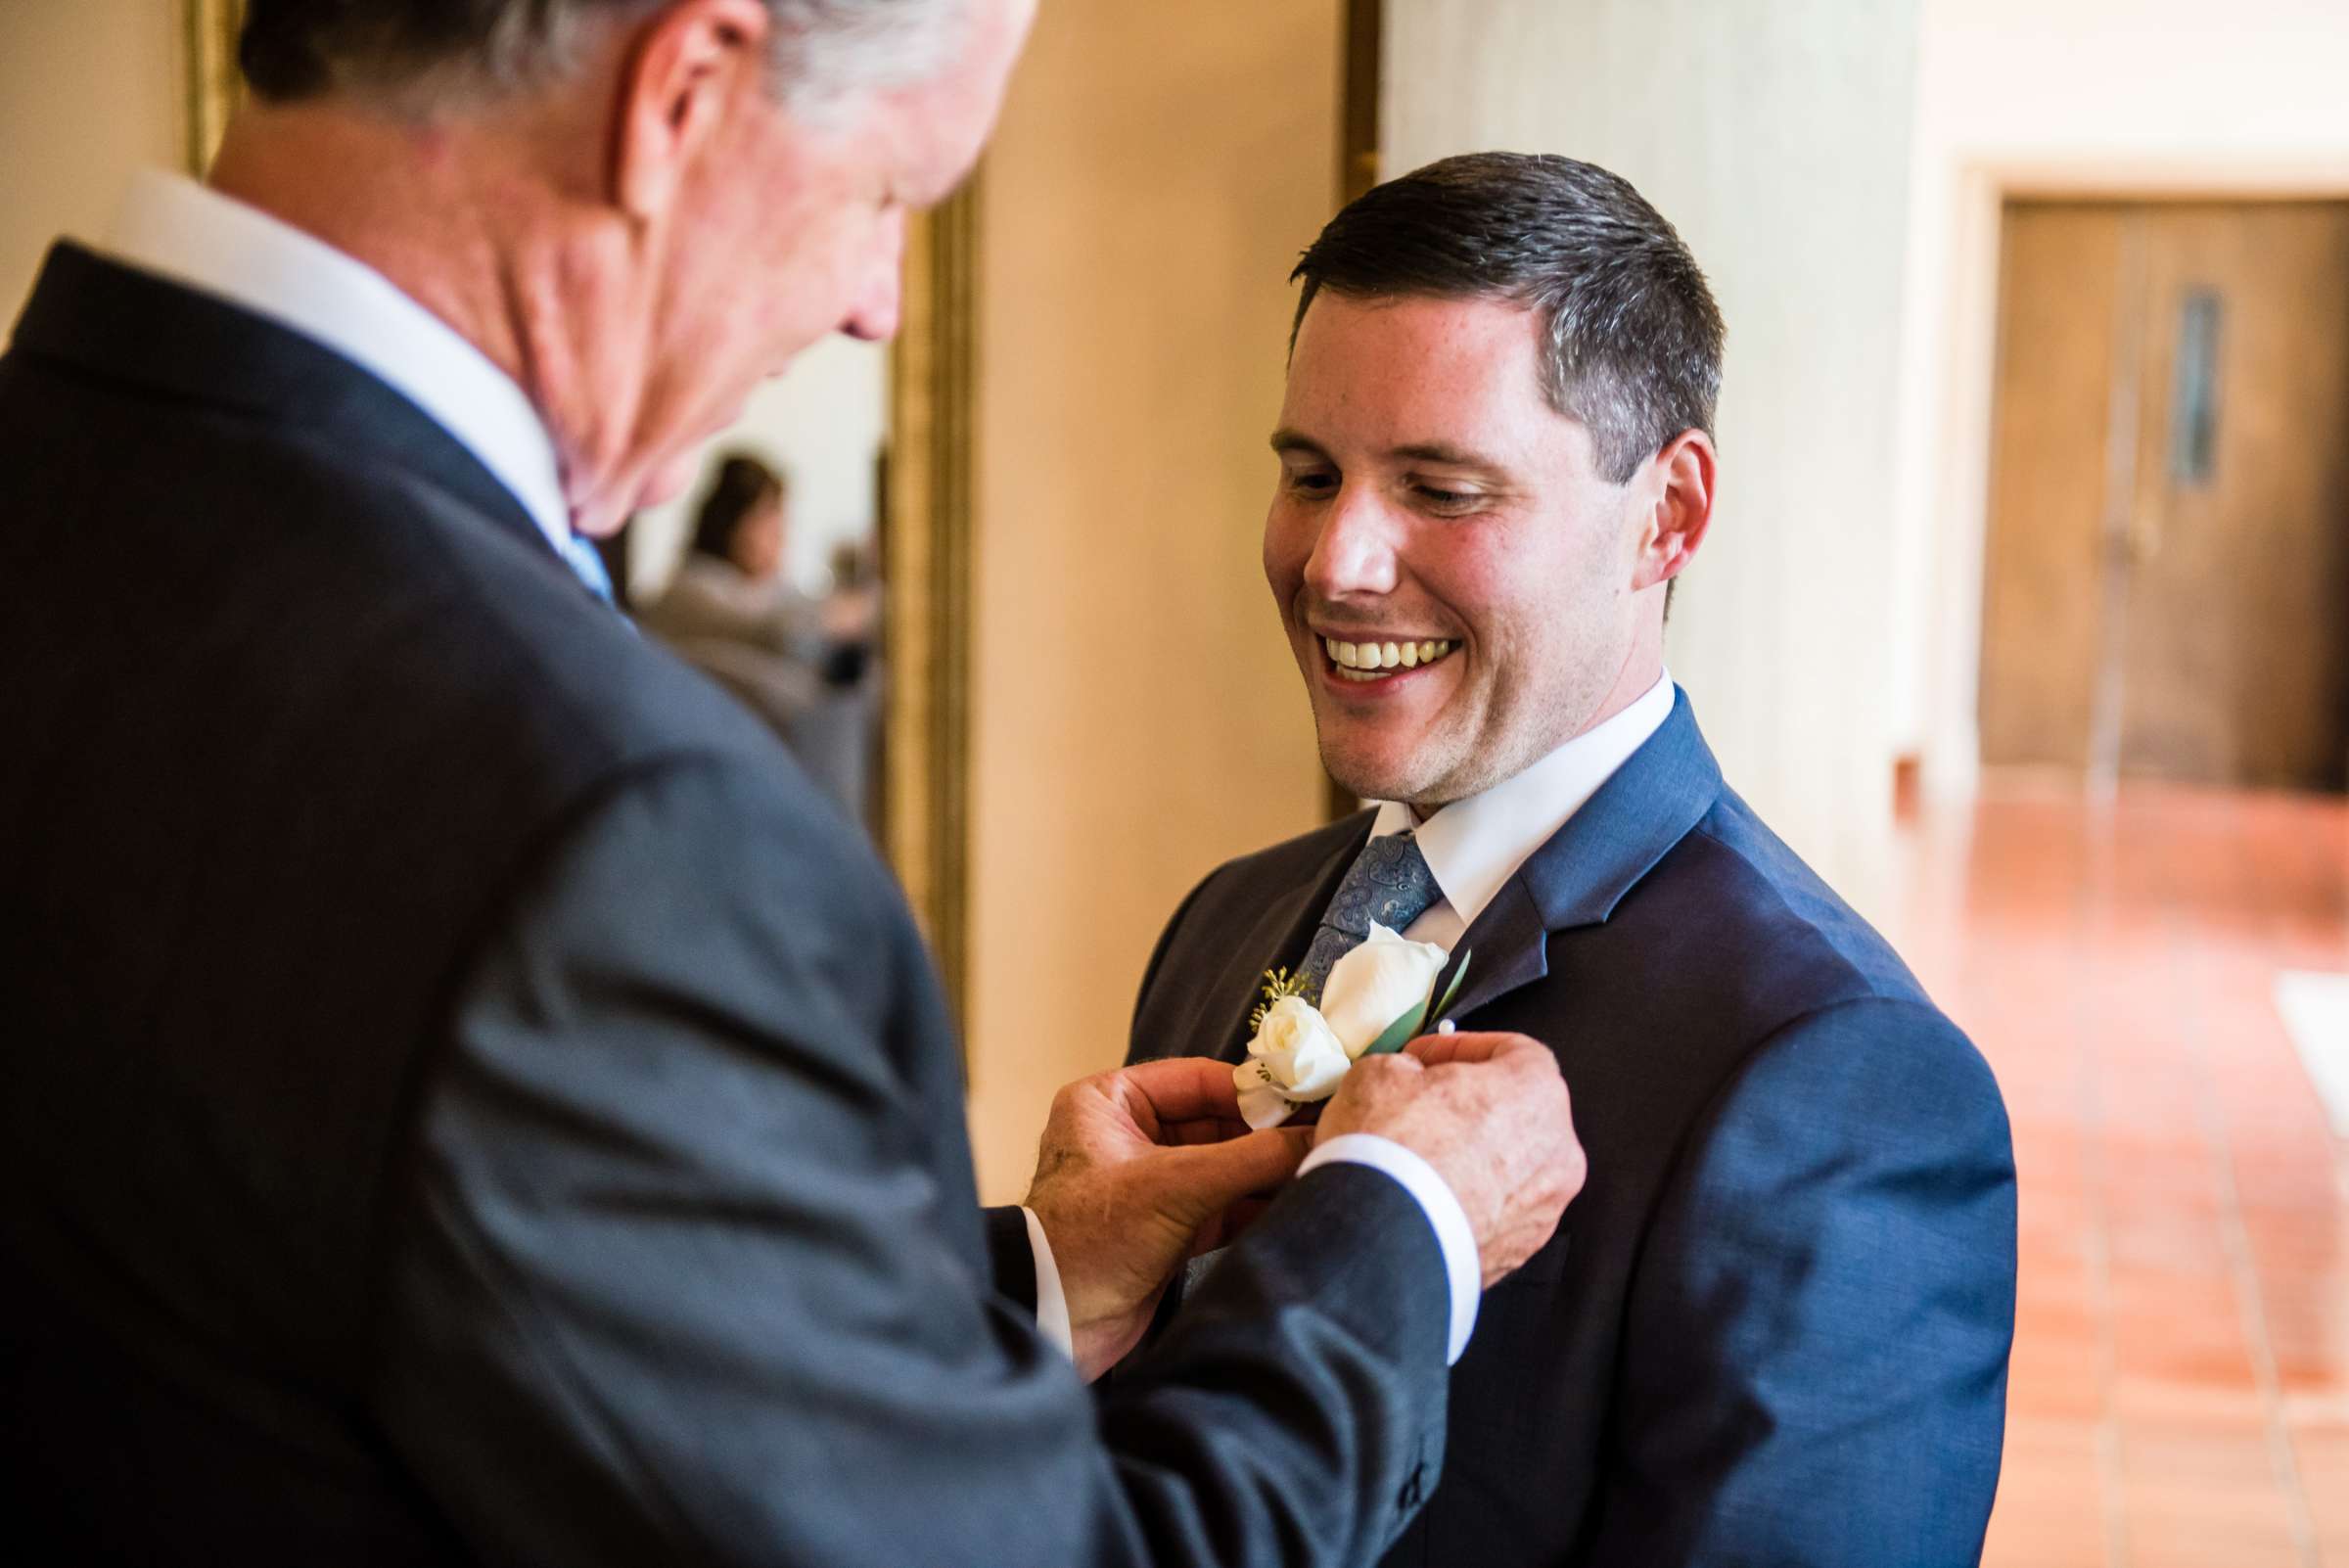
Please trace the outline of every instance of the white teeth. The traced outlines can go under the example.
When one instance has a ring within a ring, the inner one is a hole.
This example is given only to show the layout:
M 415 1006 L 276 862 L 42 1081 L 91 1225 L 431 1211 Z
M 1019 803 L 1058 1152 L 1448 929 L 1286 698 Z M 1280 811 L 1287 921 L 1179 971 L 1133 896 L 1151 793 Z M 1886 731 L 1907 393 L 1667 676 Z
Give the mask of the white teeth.
M 1452 640 L 1426 640 L 1414 643 L 1377 642 L 1350 643 L 1324 637 L 1324 647 L 1329 658 L 1348 678 L 1374 679 L 1387 669 L 1415 668 L 1436 662 L 1451 653 L 1457 645 Z

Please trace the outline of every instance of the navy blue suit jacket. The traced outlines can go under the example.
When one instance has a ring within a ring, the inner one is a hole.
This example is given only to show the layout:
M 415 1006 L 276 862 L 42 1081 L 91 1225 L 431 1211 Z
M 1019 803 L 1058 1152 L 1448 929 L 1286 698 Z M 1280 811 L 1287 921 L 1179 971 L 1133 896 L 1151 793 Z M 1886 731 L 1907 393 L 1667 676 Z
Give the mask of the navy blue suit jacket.
M 1977 1562 L 1999 1472 L 2014 1288 L 2014 1189 L 2008 1123 L 1988 1067 L 1884 943 L 1726 787 L 1683 694 L 1664 727 L 1513 877 L 1461 939 L 1474 957 L 1452 1015 L 1464 1029 L 1525 1032 L 1557 1050 L 1589 1160 L 1589 1181 L 1547 1250 L 1488 1295 L 1474 1339 L 1453 1374 L 1447 1470 L 1426 1510 L 1386 1558 L 1389 1564 L 1572 1565 L 1945 1565 Z M 1164 936 L 1138 998 L 1132 1055 L 1240 1054 L 1261 971 L 1299 960 L 1324 904 L 1369 831 L 1365 813 L 1219 868 L 1188 898 Z

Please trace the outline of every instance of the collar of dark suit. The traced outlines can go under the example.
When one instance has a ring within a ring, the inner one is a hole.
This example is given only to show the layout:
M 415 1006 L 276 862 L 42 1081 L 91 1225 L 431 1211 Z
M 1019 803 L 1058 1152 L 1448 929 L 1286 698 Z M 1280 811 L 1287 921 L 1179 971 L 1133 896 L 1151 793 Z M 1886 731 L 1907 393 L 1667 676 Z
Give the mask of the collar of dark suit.
M 438 487 L 526 540 L 534 552 L 568 573 L 520 500 L 464 444 L 397 391 L 349 360 L 292 330 L 226 301 L 62 242 L 53 248 L 15 333 L 12 350 L 88 375 L 313 435 L 334 450 L 391 464 Z
M 1711 810 L 1723 788 L 1720 770 L 1698 729 L 1685 691 L 1678 691 L 1668 719 L 1553 836 L 1531 855 L 1463 935 L 1454 952 L 1474 955 L 1451 1013 L 1458 1017 L 1545 976 L 1549 934 L 1604 922 L 1633 888 Z

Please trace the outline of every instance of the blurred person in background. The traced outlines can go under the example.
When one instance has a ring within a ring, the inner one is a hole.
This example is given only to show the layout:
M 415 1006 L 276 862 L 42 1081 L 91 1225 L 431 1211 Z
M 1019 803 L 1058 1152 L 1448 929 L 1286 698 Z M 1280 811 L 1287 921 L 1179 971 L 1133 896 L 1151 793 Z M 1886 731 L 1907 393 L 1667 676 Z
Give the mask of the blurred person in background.
M 861 816 L 868 794 L 868 764 L 878 705 L 870 595 L 814 597 L 802 591 L 788 575 L 790 491 L 786 479 L 755 456 L 736 452 L 723 458 L 698 510 L 690 545 L 666 590 L 642 615 L 643 624 L 749 706 L 790 748 L 806 769 L 835 800 Z

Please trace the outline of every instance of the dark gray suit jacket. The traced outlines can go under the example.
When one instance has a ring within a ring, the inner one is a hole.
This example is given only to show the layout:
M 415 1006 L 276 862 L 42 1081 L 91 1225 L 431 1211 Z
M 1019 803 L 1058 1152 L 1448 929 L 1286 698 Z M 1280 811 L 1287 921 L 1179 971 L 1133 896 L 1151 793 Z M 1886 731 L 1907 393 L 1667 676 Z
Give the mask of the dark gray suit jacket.
M 61 246 L 0 366 L 0 1473 L 18 1561 L 916 1565 L 1364 1561 L 1394 1538 L 1441 1455 L 1447 1291 L 1434 1235 L 1402 1188 L 1362 1169 L 1322 1171 L 1287 1191 L 1139 1376 L 1095 1401 L 1009 1296 L 1032 1288 L 1016 1213 L 985 1227 L 974 1198 L 956 1053 L 914 931 L 886 872 L 758 723 L 586 594 L 480 462 L 412 405 L 334 353 L 244 311 Z
M 1433 1500 L 1386 1560 L 1393 1565 L 1940 1568 L 1978 1560 L 1999 1471 L 2015 1269 L 2013 1172 L 2006 1116 L 1988 1068 L 1884 944 L 1726 788 L 1683 695 L 1662 729 L 1506 884 L 1462 939 L 1471 966 L 1452 1015 L 1464 1029 L 1521 1031 L 1554 1046 L 1570 1087 L 1590 1175 L 1550 1247 L 1487 1296 L 1473 1340 L 1453 1375 L 1449 1465 Z M 1362 815 L 1221 867 L 1195 891 L 1169 927 L 1139 995 L 1133 1054 L 1240 1053 L 1258 973 L 1296 961 L 1370 825 Z

